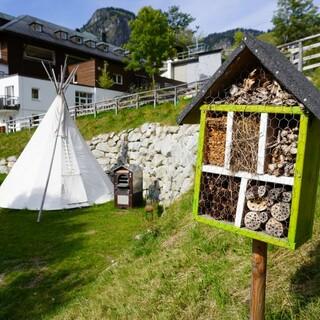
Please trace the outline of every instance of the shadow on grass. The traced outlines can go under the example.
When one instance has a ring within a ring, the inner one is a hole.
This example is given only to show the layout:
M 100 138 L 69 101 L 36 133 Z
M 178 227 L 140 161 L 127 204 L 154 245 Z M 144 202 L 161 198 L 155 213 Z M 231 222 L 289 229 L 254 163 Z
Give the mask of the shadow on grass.
M 0 210 L 0 319 L 39 319 L 51 312 L 60 305 L 71 299 L 71 294 L 74 290 L 79 289 L 89 281 L 91 277 L 77 277 L 81 271 L 85 272 L 86 265 L 78 262 L 77 251 L 82 248 L 83 240 L 81 233 L 84 229 L 85 223 L 77 220 L 77 216 L 82 215 L 81 211 L 55 212 L 46 213 L 42 223 L 36 223 L 36 213 L 18 211 Z

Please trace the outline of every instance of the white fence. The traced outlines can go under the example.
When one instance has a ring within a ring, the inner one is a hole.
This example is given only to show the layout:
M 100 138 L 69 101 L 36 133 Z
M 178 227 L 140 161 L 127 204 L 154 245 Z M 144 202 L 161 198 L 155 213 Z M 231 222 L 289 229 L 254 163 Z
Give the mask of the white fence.
M 320 33 L 307 37 L 288 43 L 278 46 L 281 52 L 285 54 L 290 60 L 294 65 L 296 65 L 299 71 L 303 71 L 310 70 L 320 67 Z
M 113 111 L 117 114 L 120 110 L 130 108 L 135 108 L 137 109 L 145 105 L 153 105 L 155 109 L 157 104 L 168 102 L 172 102 L 176 105 L 180 97 L 192 97 L 198 93 L 200 89 L 207 80 L 205 79 L 200 81 L 169 87 L 127 95 L 120 96 L 115 98 L 84 105 L 73 106 L 69 107 L 69 111 L 72 117 L 76 118 L 80 116 L 91 115 L 96 116 L 98 113 L 108 111 Z M 46 113 L 41 114 L 35 115 L 8 121 L 5 124 L 7 133 L 18 131 L 25 129 L 31 129 L 37 127 Z

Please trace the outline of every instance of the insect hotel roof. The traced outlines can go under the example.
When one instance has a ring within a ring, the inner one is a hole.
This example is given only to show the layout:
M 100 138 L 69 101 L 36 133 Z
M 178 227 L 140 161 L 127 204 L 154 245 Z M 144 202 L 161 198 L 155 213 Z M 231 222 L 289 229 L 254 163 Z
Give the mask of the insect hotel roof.
M 318 143 L 320 132 L 320 93 L 303 74 L 274 47 L 247 35 L 239 47 L 208 81 L 189 105 L 182 111 L 177 120 L 179 124 L 200 122 L 199 142 L 195 181 L 195 193 L 193 209 L 196 220 L 222 229 L 269 243 L 293 249 L 298 247 L 311 237 L 315 206 L 317 182 L 320 160 L 320 149 Z
M 216 72 L 208 81 L 192 101 L 181 113 L 177 119 L 178 124 L 191 123 L 198 123 L 200 120 L 200 107 L 204 104 L 210 102 L 206 99 L 219 95 L 219 92 L 223 91 L 228 88 L 240 77 L 244 70 L 251 70 L 261 67 L 270 73 L 278 83 L 300 103 L 320 120 L 320 93 L 304 75 L 275 47 L 267 43 L 258 40 L 247 34 L 239 47 L 235 49 L 228 59 Z

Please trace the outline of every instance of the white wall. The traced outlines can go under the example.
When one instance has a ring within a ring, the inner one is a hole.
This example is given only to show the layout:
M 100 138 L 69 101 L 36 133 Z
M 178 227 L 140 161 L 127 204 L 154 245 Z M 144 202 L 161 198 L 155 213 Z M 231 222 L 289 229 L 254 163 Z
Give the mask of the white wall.
M 199 80 L 210 77 L 216 72 L 221 65 L 222 61 L 222 57 L 221 52 L 211 54 L 207 55 L 200 55 L 199 57 L 198 74 Z
M 180 60 L 172 62 L 171 67 L 171 78 L 180 81 L 187 82 L 187 83 L 201 80 L 212 76 L 221 65 L 221 52 L 215 52 L 213 53 L 203 54 L 198 56 L 197 58 L 191 58 L 188 60 Z M 170 72 L 169 69 L 163 75 L 169 77 Z M 170 65 L 168 64 L 168 69 Z
M 5 87 L 8 86 L 14 86 L 14 95 L 17 96 L 18 96 L 19 90 L 19 77 L 16 75 L 11 75 L 13 76 L 9 76 L 2 78 L 0 78 L 0 96 L 4 96 L 5 94 Z M 10 110 L 0 110 L 0 124 L 4 121 L 9 119 L 10 116 L 16 116 L 18 113 L 18 111 Z
M 50 81 L 14 75 L 3 78 L 0 78 L 0 96 L 5 94 L 5 86 L 14 85 L 14 95 L 19 97 L 20 107 L 20 111 L 8 111 L 0 110 L 0 123 L 12 116 L 14 118 L 21 118 L 46 112 L 57 94 L 53 85 Z M 123 92 L 118 91 L 71 84 L 65 93 L 68 105 L 73 107 L 75 104 L 75 91 L 80 91 L 94 94 L 93 95 L 93 101 L 99 101 L 124 94 Z M 33 87 L 39 89 L 39 100 L 33 100 L 31 93 Z

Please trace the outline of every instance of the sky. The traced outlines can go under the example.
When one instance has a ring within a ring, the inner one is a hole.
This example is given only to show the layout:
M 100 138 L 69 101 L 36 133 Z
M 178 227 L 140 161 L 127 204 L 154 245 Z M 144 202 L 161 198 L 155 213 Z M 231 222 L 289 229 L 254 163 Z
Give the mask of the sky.
M 250 28 L 266 31 L 272 27 L 271 19 L 276 8 L 277 0 L 171 0 L 72 0 L 0 0 L 0 11 L 14 16 L 27 14 L 74 29 L 81 26 L 86 23 L 96 9 L 110 6 L 122 8 L 137 13 L 140 8 L 147 5 L 160 9 L 165 10 L 172 5 L 178 5 L 181 11 L 189 13 L 196 18 L 194 25 L 199 25 L 199 34 L 204 35 L 215 32 L 219 32 L 239 27 Z M 320 0 L 316 0 L 315 3 L 319 4 Z

